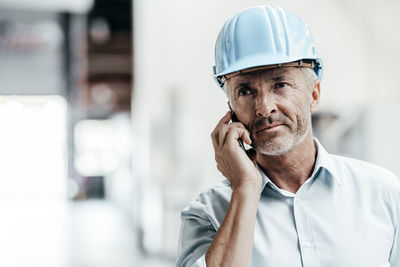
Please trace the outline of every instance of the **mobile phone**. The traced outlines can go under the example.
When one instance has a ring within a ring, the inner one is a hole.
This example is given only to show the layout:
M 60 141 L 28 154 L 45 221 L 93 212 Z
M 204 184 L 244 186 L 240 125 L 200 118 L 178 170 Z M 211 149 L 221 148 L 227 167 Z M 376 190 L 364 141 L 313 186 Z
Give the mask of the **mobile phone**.
M 229 102 L 228 101 L 228 106 L 230 110 L 232 115 L 231 116 L 231 121 L 234 122 L 240 122 L 237 117 L 235 113 L 233 111 L 231 107 Z M 241 148 L 246 152 L 246 150 L 242 139 L 240 138 L 239 137 L 238 141 Z

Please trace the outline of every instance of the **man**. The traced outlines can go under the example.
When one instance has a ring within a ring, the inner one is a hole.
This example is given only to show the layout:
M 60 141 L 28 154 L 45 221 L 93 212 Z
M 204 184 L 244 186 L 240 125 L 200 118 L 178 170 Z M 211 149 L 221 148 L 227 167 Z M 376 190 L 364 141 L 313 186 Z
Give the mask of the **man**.
M 400 183 L 398 178 L 390 172 L 370 163 L 328 154 L 312 134 L 311 116 L 317 109 L 320 98 L 320 81 L 322 73 L 322 63 L 306 26 L 299 17 L 283 9 L 266 6 L 247 9 L 237 14 L 226 22 L 217 39 L 214 72 L 217 82 L 227 94 L 232 111 L 225 114 L 211 134 L 218 170 L 226 177 L 226 181 L 203 192 L 181 212 L 182 221 L 179 257 L 176 266 L 201 266 L 342 267 L 400 267 Z M 245 153 L 240 144 L 241 140 L 255 149 Z

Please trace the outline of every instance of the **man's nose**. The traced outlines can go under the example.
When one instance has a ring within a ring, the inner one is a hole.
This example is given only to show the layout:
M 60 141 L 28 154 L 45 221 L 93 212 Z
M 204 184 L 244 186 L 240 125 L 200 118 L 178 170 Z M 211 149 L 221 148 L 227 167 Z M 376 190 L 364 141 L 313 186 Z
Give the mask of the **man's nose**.
M 270 115 L 271 113 L 275 113 L 277 110 L 276 102 L 275 101 L 274 97 L 271 96 L 267 94 L 263 94 L 256 98 L 256 115 L 260 117 L 266 117 Z

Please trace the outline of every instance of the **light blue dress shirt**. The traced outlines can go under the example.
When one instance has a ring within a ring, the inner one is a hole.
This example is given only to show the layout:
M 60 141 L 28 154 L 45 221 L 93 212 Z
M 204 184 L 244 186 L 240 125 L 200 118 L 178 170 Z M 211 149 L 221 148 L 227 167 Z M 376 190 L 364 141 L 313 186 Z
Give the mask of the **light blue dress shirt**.
M 311 176 L 300 188 L 296 194 L 277 188 L 261 170 L 264 186 L 259 203 L 256 220 L 252 259 L 252 266 L 263 267 L 400 267 L 400 180 L 392 173 L 374 164 L 330 154 L 315 140 L 318 151 L 315 167 Z M 227 179 L 220 184 L 206 190 L 193 200 L 181 213 L 182 222 L 180 235 L 179 254 L 176 266 L 206 266 L 205 254 L 225 216 L 228 209 L 232 191 Z

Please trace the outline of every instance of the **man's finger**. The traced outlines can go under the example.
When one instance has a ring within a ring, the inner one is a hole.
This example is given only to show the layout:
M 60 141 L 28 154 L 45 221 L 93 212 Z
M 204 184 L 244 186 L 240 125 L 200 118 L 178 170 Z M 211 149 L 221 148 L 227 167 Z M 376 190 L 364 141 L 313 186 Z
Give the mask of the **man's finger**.
M 227 125 L 223 125 L 221 128 L 219 138 L 219 145 L 224 145 L 226 142 L 228 132 L 233 131 L 240 129 L 240 130 L 236 132 L 238 133 L 237 138 L 233 134 L 233 138 L 236 138 L 236 140 L 239 138 L 245 137 L 246 139 L 246 143 L 250 144 L 251 142 L 250 138 L 247 136 L 249 135 L 247 130 L 242 123 L 238 122 L 234 122 Z
M 215 151 L 218 148 L 219 144 L 219 139 L 218 141 L 219 136 L 219 132 L 217 128 L 211 133 L 211 135 L 212 143 Z
M 228 132 L 232 129 L 229 128 L 231 127 L 227 125 L 223 125 L 223 127 L 222 125 L 219 131 L 219 138 L 218 136 L 219 146 L 220 146 L 224 144 L 224 141 Z
M 222 127 L 230 121 L 230 112 L 227 112 L 220 120 L 216 126 L 214 130 L 211 134 L 211 137 L 214 148 L 215 149 L 219 146 L 220 142 L 219 140 L 220 138 L 220 131 Z
M 242 138 L 247 131 L 244 127 L 231 127 L 226 136 L 223 142 L 221 143 L 220 141 L 220 145 L 224 145 L 232 140 L 236 142 L 240 138 Z
M 244 142 L 249 145 L 252 143 L 252 140 L 251 140 L 249 131 L 246 129 L 244 130 L 246 130 L 242 136 L 243 137 L 241 137 Z
M 229 123 L 229 122 L 231 119 L 231 113 L 229 110 L 220 120 L 218 123 L 216 128 L 218 128 L 218 127 L 223 125 Z

